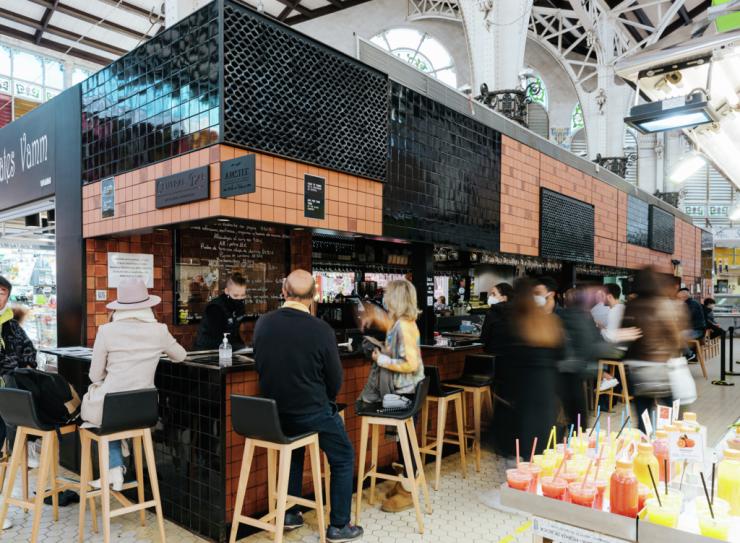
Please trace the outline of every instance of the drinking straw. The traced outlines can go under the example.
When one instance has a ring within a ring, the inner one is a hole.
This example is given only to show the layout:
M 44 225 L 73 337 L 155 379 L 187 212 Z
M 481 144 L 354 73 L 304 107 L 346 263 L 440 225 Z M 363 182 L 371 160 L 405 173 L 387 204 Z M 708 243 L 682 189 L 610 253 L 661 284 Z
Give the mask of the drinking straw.
M 685 458 L 683 465 L 683 467 L 680 482 L 679 486 L 679 490 L 681 490 L 684 477 L 684 476 L 686 472 L 687 462 L 688 462 Z
M 597 406 L 597 415 L 593 425 L 590 432 L 589 431 L 588 437 L 590 438 L 594 431 L 594 430 L 599 423 L 599 421 L 601 414 L 600 410 L 600 406 Z
M 520 447 L 519 438 L 516 438 L 515 442 L 516 454 L 516 459 L 517 469 L 519 469 L 520 465 Z
M 548 437 L 548 440 L 546 445 L 545 450 L 549 449 L 550 447 L 551 442 L 554 441 L 553 446 L 553 448 L 556 443 L 556 428 L 557 427 L 553 426 Z
M 664 458 L 664 482 L 665 494 L 667 497 L 668 493 L 668 462 L 667 458 Z
M 570 427 L 567 439 L 567 443 L 568 445 L 570 444 L 574 428 L 573 424 L 571 424 Z
M 600 433 L 600 421 L 597 425 L 596 434 L 596 438 L 595 453 L 598 454 L 600 445 L 599 443 Z
M 652 484 L 654 488 L 655 494 L 658 501 L 660 507 L 662 508 L 662 502 L 659 496 L 659 492 L 655 481 L 655 479 L 651 468 L 649 464 L 647 467 L 648 469 Z
M 567 461 L 567 459 L 566 461 L 567 455 L 565 454 L 566 448 L 566 440 L 565 436 L 563 437 L 564 453 L 563 460 L 553 476 L 553 480 L 557 479 L 561 471 L 565 465 Z
M 713 504 L 714 495 L 715 489 L 715 472 L 716 462 L 713 462 L 712 465 L 711 486 L 711 495 L 710 495 L 712 503 Z
M 621 413 L 620 425 L 622 425 L 623 427 L 625 415 L 625 410 L 624 407 Z
M 581 433 L 581 415 L 579 412 L 577 415 L 577 435 L 580 435 Z
M 656 414 L 657 414 L 656 410 L 653 410 L 652 413 L 652 421 L 653 437 L 655 437 L 655 433 L 657 429 L 657 421 Z
M 602 448 L 600 453 L 596 460 L 595 472 L 594 479 L 594 483 L 598 478 L 598 474 L 601 464 L 602 461 L 604 448 Z
M 530 461 L 530 465 L 533 463 L 533 459 L 535 454 L 536 447 L 538 439 L 537 435 L 536 437 L 535 435 L 533 442 L 530 458 L 529 463 Z
M 714 515 L 712 501 L 709 496 L 703 472 L 700 473 L 706 500 L 708 500 L 707 501 L 711 516 L 712 519 L 715 519 Z
M 594 461 L 593 457 L 589 462 L 584 478 L 581 484 L 581 489 L 583 489 L 587 480 Z
M 619 438 L 626 426 L 629 422 L 631 418 L 631 414 L 630 416 L 627 416 L 626 420 L 624 420 L 620 429 L 616 437 Z

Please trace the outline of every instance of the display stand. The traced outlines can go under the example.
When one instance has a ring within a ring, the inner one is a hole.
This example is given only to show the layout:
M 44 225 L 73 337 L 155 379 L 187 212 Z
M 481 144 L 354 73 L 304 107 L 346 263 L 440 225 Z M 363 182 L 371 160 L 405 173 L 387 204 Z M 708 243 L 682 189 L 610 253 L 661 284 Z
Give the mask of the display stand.
M 684 513 L 679 524 L 679 528 L 672 528 L 652 523 L 645 520 L 638 519 L 638 540 L 642 542 L 659 543 L 716 543 L 720 540 L 700 535 L 696 532 L 687 531 L 690 527 L 686 525 L 695 523 L 695 516 L 691 513 Z M 740 535 L 736 521 L 734 526 L 730 530 L 730 542 L 738 542 Z M 646 512 L 644 509 L 639 516 L 642 518 L 646 517 Z

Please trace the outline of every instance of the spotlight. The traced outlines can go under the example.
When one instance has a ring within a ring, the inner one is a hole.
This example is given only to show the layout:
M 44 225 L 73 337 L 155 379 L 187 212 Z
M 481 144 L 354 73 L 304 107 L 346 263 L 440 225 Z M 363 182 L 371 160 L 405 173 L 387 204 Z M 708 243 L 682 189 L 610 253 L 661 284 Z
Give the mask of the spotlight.
M 665 100 L 638 105 L 631 108 L 629 117 L 624 118 L 624 122 L 643 133 L 653 133 L 682 128 L 686 128 L 719 121 L 716 113 L 706 98 L 705 94 L 702 90 L 683 97 L 670 98 Z

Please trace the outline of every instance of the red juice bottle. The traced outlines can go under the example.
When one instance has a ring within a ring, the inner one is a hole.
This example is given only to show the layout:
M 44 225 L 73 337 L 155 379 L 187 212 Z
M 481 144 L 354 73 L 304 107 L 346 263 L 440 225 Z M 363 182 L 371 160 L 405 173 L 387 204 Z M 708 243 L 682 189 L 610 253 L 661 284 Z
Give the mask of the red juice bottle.
M 661 482 L 666 481 L 670 482 L 672 478 L 672 474 L 670 456 L 668 438 L 668 433 L 663 430 L 656 430 L 656 438 L 653 444 L 653 452 L 658 461 L 659 467 L 659 479 Z
M 634 518 L 638 515 L 638 480 L 633 471 L 631 461 L 617 460 L 616 469 L 611 478 L 610 485 L 610 509 L 612 513 Z

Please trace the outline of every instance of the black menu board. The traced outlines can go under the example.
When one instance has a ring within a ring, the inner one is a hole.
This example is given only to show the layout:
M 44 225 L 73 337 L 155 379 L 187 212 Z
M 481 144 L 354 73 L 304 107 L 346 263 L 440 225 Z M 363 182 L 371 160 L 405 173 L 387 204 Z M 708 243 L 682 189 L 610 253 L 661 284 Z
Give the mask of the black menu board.
M 239 221 L 211 222 L 192 225 L 178 229 L 177 257 L 178 305 L 178 323 L 199 322 L 208 301 L 222 292 L 230 273 L 239 272 L 247 279 L 246 314 L 257 315 L 279 308 L 282 282 L 288 270 L 289 239 L 285 227 Z
M 321 177 L 305 174 L 304 179 L 304 216 L 308 218 L 325 219 L 325 179 Z

